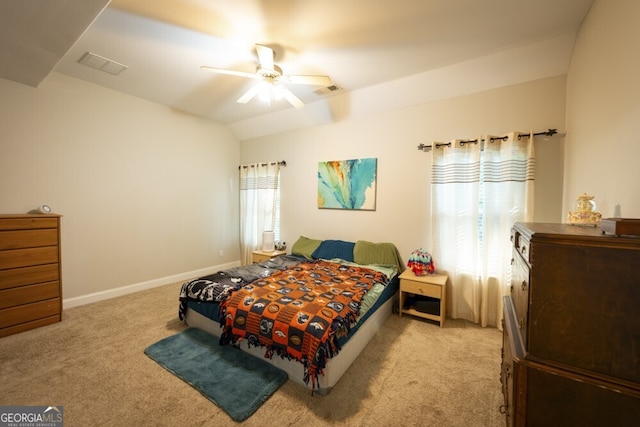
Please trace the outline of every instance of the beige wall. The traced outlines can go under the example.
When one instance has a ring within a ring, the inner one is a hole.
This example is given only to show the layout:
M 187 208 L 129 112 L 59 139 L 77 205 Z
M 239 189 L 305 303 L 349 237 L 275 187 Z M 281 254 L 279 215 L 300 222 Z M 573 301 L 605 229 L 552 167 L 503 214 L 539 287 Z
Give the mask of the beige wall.
M 282 172 L 282 239 L 291 244 L 301 235 L 325 239 L 385 241 L 395 243 L 406 260 L 411 250 L 421 246 L 430 249 L 430 154 L 417 150 L 417 144 L 459 138 L 470 138 L 487 133 L 497 134 L 512 131 L 544 130 L 551 128 L 564 129 L 566 84 L 564 75 L 400 109 L 351 119 L 335 123 L 240 142 L 242 163 L 272 160 L 287 160 L 287 166 Z M 378 157 L 377 211 L 355 211 L 321 210 L 317 208 L 317 165 L 319 161 L 359 158 Z M 540 221 L 559 221 L 562 197 L 562 163 L 563 137 L 557 136 L 547 141 L 540 139 L 536 142 L 537 165 L 536 219 Z
M 595 196 L 595 201 L 604 217 L 640 217 L 640 166 L 640 136 L 638 125 L 640 117 L 640 21 L 640 3 L 636 0 L 596 0 L 580 30 L 574 51 L 567 82 L 567 123 L 564 204 L 563 211 L 564 215 L 571 209 L 576 197 L 585 192 Z
M 299 235 L 350 240 L 390 241 L 397 244 L 405 258 L 416 246 L 430 247 L 429 192 L 430 155 L 415 149 L 420 143 L 519 130 L 556 128 L 568 134 L 536 142 L 537 164 L 536 221 L 562 222 L 576 196 L 586 191 L 594 195 L 604 216 L 640 217 L 640 199 L 638 194 L 640 146 L 634 125 L 640 115 L 640 59 L 637 48 L 640 30 L 634 19 L 640 12 L 640 3 L 634 0 L 596 0 L 578 36 L 568 77 L 557 76 L 388 111 L 377 111 L 331 123 L 239 142 L 228 127 L 54 73 L 37 89 L 0 79 L 0 213 L 23 213 L 45 202 L 62 214 L 63 286 L 66 307 L 190 277 L 239 262 L 238 231 L 237 163 L 285 159 L 288 163 L 282 174 L 282 237 L 291 245 Z M 360 157 L 378 157 L 378 191 L 376 212 L 353 212 L 316 209 L 317 161 Z
M 53 73 L 37 89 L 0 79 L 0 213 L 25 213 L 46 202 L 62 216 L 63 293 L 66 307 L 178 279 L 239 260 L 238 237 L 237 167 L 239 160 L 239 147 L 237 139 L 226 126 L 168 109 L 159 105 Z

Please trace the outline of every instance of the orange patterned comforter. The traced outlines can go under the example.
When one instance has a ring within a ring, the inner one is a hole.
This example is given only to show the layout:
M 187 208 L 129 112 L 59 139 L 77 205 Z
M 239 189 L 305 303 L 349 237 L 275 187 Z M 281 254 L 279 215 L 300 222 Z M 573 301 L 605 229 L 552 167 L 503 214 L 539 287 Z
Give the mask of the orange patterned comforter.
M 244 338 L 251 345 L 266 347 L 266 357 L 272 357 L 274 353 L 281 356 L 296 359 L 305 365 L 305 383 L 311 380 L 313 389 L 328 359 L 337 354 L 340 349 L 337 338 L 346 334 L 357 319 L 361 300 L 368 290 L 376 283 L 387 284 L 389 279 L 382 273 L 365 267 L 340 264 L 322 260 L 301 263 L 287 270 L 277 272 L 268 277 L 258 279 L 236 291 L 221 306 L 224 331 L 221 338 L 221 344 L 235 343 Z

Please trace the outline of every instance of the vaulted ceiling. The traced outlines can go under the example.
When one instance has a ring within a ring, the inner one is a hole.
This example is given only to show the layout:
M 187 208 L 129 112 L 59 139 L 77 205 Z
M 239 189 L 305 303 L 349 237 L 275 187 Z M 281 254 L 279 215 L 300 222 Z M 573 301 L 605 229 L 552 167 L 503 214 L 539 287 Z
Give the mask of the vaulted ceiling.
M 329 75 L 337 88 L 334 92 L 322 87 L 294 85 L 288 87 L 308 105 L 296 116 L 302 121 L 332 102 L 332 98 L 353 99 L 360 92 L 387 85 L 376 98 L 378 104 L 401 105 L 416 90 L 427 91 L 433 78 L 420 80 L 420 76 L 484 58 L 501 58 L 502 52 L 524 52 L 504 58 L 514 58 L 527 63 L 528 70 L 521 79 L 533 78 L 567 71 L 575 35 L 593 0 L 250 0 L 23 0 L 0 1 L 0 77 L 36 87 L 53 71 L 174 108 L 235 126 L 242 123 L 267 123 L 270 117 L 294 118 L 291 105 L 284 101 L 265 103 L 257 99 L 245 104 L 235 102 L 256 81 L 238 76 L 210 74 L 200 69 L 201 65 L 253 73 L 257 63 L 255 43 L 266 44 L 274 49 L 276 63 L 288 74 Z M 451 81 L 439 79 L 432 89 L 441 92 L 443 84 L 451 85 L 453 94 L 462 86 L 472 86 L 477 79 L 487 80 L 481 68 L 460 74 L 453 73 Z M 78 62 L 88 51 L 112 62 L 106 66 L 122 64 L 126 68 L 114 75 Z

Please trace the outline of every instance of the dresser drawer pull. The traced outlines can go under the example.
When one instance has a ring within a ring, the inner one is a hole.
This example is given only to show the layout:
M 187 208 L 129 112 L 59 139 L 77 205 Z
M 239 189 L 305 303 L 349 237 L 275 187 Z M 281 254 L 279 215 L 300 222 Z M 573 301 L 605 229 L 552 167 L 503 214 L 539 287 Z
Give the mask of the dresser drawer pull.
M 507 364 L 503 364 L 503 368 L 501 372 L 500 379 L 501 384 L 505 385 L 508 383 L 511 376 L 510 370 L 510 366 Z
M 524 255 L 526 252 L 526 246 L 522 246 L 521 249 L 521 253 Z
M 525 323 L 525 322 L 524 318 L 520 318 L 518 321 L 519 329 L 522 329 L 524 327 Z
M 512 284 L 510 287 L 510 292 L 512 295 L 514 291 L 514 287 Z
M 511 375 L 510 369 L 511 367 L 509 363 L 506 363 L 504 366 L 504 377 L 508 379 Z
M 522 281 L 521 285 L 521 289 L 522 291 L 526 291 L 527 287 L 527 283 L 526 281 Z

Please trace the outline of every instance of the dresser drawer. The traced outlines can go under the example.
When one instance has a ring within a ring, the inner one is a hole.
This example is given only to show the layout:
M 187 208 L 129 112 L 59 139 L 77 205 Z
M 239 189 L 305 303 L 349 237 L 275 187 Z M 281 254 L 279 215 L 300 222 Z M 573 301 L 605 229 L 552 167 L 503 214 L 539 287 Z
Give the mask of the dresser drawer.
M 35 248 L 0 251 L 0 268 L 7 269 L 37 265 L 58 263 L 58 246 L 51 246 L 49 247 Z
M 0 269 L 0 290 L 21 286 L 59 280 L 59 266 L 58 262 L 53 264 L 49 264 L 3 270 Z
M 34 230 L 0 231 L 0 250 L 27 248 L 41 247 L 46 246 L 54 246 L 58 245 L 58 233 L 57 229 L 38 229 Z
M 513 371 L 514 367 L 513 358 L 513 352 L 511 347 L 510 338 L 503 322 L 503 339 L 501 355 L 502 359 L 500 375 L 500 379 L 504 402 L 500 409 L 502 413 L 506 415 L 506 425 L 509 427 L 513 426 Z
M 0 290 L 0 309 L 51 299 L 56 298 L 60 296 L 60 285 L 58 281 L 50 282 L 33 285 L 29 285 L 10 289 Z
M 442 295 L 443 286 L 440 285 L 421 282 L 414 281 L 403 279 L 401 283 L 402 291 L 429 297 L 441 299 Z
M 25 216 L 19 217 L 10 215 L 6 216 L 0 217 L 0 230 L 18 230 L 41 229 L 45 228 L 58 229 L 58 216 Z
M 5 327 L 0 326 L 0 338 L 6 336 L 26 331 L 32 329 L 56 323 L 61 321 L 61 316 L 58 314 L 46 317 L 23 323 L 18 324 L 13 326 Z
M 511 230 L 511 241 L 513 245 L 514 251 L 520 254 L 520 255 L 526 263 L 530 265 L 531 258 L 530 257 L 530 241 L 524 236 L 517 231 Z
M 500 377 L 501 386 L 504 400 L 504 404 L 500 407 L 500 411 L 506 416 L 506 427 L 513 427 L 514 394 L 513 383 L 514 362 L 513 357 L 512 341 L 505 323 L 509 321 L 507 310 L 505 306 L 503 322 L 503 339 L 501 355 L 502 359 Z
M 528 320 L 530 285 L 530 272 L 529 267 L 522 259 L 519 254 L 514 252 L 513 258 L 511 284 L 510 289 L 515 311 L 515 318 L 518 328 L 526 346 L 528 337 Z
M 579 426 L 583 427 L 594 426 L 637 426 L 640 419 L 640 398 L 637 389 L 629 389 L 619 384 L 610 383 L 587 376 L 565 371 L 541 364 L 532 363 L 527 369 L 526 378 L 526 404 L 528 409 L 522 418 L 522 425 L 533 426 Z
M 58 320 L 60 319 L 61 307 L 60 298 L 54 298 L 54 299 L 32 303 L 0 310 L 0 328 L 8 327 L 51 316 L 58 316 Z
M 502 298 L 504 303 L 502 366 L 501 377 L 502 389 L 504 396 L 504 406 L 500 408 L 502 413 L 506 415 L 506 426 L 511 427 L 517 425 L 524 425 L 516 420 L 523 419 L 526 409 L 526 392 L 525 388 L 527 383 L 525 362 L 526 351 L 523 344 L 522 337 L 519 331 L 512 297 L 506 296 Z

